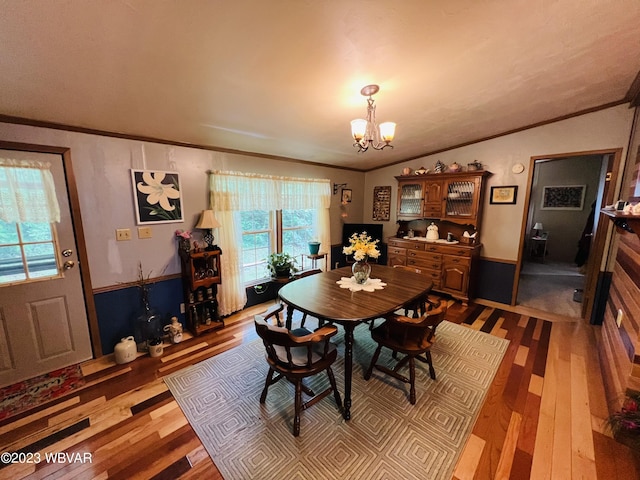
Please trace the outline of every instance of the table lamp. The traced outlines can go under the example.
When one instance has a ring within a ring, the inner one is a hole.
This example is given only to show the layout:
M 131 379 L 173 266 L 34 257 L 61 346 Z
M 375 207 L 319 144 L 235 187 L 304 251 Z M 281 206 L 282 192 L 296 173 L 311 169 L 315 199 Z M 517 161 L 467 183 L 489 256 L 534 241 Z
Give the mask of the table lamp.
M 195 228 L 205 230 L 203 237 L 207 245 L 205 249 L 207 251 L 216 250 L 218 246 L 213 245 L 214 237 L 212 233 L 212 229 L 220 227 L 221 225 L 215 217 L 213 210 L 203 210 L 200 217 L 198 222 Z
M 543 226 L 541 222 L 536 222 L 533 227 L 533 228 L 535 231 L 535 235 L 537 238 L 540 234 L 540 232 L 543 228 Z

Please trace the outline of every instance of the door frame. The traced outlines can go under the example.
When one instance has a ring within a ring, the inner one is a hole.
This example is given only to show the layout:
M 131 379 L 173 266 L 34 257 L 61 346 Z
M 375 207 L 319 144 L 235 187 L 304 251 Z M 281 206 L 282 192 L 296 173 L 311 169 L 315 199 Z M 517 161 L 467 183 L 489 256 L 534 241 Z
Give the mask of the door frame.
M 607 166 L 607 173 L 603 190 L 602 205 L 597 207 L 596 214 L 600 216 L 599 211 L 604 205 L 613 203 L 618 188 L 618 179 L 622 158 L 623 148 L 612 148 L 599 150 L 574 152 L 557 154 L 532 156 L 529 164 L 524 211 L 522 218 L 518 255 L 513 285 L 511 305 L 515 307 L 516 303 L 524 252 L 524 242 L 527 231 L 527 224 L 535 164 L 537 160 L 564 158 L 568 157 L 592 155 L 611 155 L 612 159 Z M 589 319 L 593 309 L 598 277 L 606 245 L 611 237 L 613 231 L 609 228 L 609 222 L 599 221 L 592 240 L 590 253 L 592 259 L 587 268 L 583 295 L 582 318 Z
M 97 315 L 94 299 L 84 232 L 79 199 L 75 177 L 73 172 L 70 148 L 44 145 L 20 143 L 16 142 L 0 141 L 0 149 L 9 150 L 54 154 L 61 156 L 66 181 L 70 211 L 75 239 L 82 287 L 93 354 L 94 359 L 103 356 L 101 345 Z

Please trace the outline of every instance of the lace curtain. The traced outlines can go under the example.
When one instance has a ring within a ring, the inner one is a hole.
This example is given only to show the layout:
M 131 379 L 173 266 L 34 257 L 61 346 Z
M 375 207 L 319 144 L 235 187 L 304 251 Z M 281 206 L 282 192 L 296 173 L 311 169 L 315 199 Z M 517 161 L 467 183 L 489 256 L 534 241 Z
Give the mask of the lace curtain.
M 60 210 L 56 195 L 53 177 L 50 170 L 50 164 L 44 162 L 8 159 L 0 158 L 0 220 L 10 223 L 21 223 L 25 222 L 44 223 L 60 222 Z
M 224 259 L 221 263 L 223 286 L 219 291 L 220 315 L 226 315 L 244 308 L 247 300 L 246 293 L 241 274 L 242 230 L 237 212 L 256 210 L 315 209 L 317 221 L 314 234 L 323 245 L 330 246 L 330 223 L 329 210 L 331 199 L 331 187 L 329 179 L 307 179 L 232 172 L 215 171 L 210 174 L 210 204 L 222 226 L 218 231 L 217 240 L 224 254 Z M 331 265 L 331 260 L 327 257 L 327 265 Z

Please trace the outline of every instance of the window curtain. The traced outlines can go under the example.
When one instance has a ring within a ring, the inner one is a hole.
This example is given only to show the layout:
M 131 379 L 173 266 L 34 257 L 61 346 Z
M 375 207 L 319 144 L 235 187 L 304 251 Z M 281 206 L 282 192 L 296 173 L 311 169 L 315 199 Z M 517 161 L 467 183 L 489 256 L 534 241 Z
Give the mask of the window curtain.
M 246 293 L 241 274 L 242 230 L 238 212 L 256 210 L 315 209 L 317 221 L 314 234 L 330 253 L 330 222 L 329 211 L 331 199 L 331 187 L 329 179 L 309 179 L 271 176 L 247 173 L 214 171 L 210 175 L 210 208 L 216 212 L 216 216 L 222 225 L 218 230 L 217 239 L 224 255 L 221 262 L 223 285 L 219 290 L 220 315 L 227 315 L 243 308 L 247 301 Z M 329 255 L 326 264 L 331 266 L 331 260 Z
M 9 223 L 22 223 L 26 222 L 41 223 L 47 223 L 60 222 L 60 210 L 56 195 L 54 181 L 50 169 L 50 164 L 45 162 L 6 159 L 0 158 L 0 219 Z

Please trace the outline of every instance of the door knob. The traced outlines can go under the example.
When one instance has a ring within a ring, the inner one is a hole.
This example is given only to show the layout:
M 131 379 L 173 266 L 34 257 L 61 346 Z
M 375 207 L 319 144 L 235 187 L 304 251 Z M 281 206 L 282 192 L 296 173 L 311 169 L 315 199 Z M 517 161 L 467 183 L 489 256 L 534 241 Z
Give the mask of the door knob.
M 69 260 L 63 264 L 63 268 L 64 270 L 68 270 L 74 267 L 76 262 Z
M 62 256 L 67 257 L 71 256 L 73 252 L 72 251 L 71 249 L 66 249 L 62 251 Z

